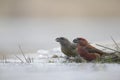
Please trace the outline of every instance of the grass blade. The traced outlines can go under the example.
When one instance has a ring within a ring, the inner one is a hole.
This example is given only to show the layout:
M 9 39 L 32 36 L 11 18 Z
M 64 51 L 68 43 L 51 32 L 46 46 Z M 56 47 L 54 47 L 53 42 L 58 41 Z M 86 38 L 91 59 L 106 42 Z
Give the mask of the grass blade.
M 120 51 L 118 51 L 114 49 L 110 48 L 97 44 L 96 45 L 107 49 L 120 53 Z
M 23 64 L 25 62 L 19 57 L 15 55 L 15 57 L 19 59 Z
M 28 63 L 28 61 L 25 55 L 24 54 L 24 53 L 20 45 L 19 44 L 19 48 L 26 62 Z
M 113 41 L 116 46 L 117 49 L 120 49 L 119 45 L 117 43 L 113 38 L 111 35 L 112 42 Z

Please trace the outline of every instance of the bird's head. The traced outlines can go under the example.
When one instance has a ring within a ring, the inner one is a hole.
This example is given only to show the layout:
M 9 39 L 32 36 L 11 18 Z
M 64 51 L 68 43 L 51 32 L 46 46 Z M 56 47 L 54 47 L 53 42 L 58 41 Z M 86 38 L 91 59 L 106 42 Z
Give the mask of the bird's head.
M 56 42 L 61 42 L 65 40 L 67 40 L 63 37 L 58 37 L 57 39 L 56 37 Z
M 73 42 L 78 44 L 82 46 L 84 46 L 88 45 L 88 41 L 86 39 L 82 38 L 75 38 L 73 41 Z
M 70 44 L 70 42 L 67 38 L 63 37 L 59 37 L 55 39 L 56 41 L 57 42 L 58 42 L 63 45 L 68 44 Z

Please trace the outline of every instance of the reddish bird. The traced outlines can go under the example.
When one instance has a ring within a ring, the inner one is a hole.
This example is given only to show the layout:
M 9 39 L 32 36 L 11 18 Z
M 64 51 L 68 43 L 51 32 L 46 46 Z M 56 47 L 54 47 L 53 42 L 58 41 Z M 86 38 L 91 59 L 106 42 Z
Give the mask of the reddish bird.
M 83 38 L 77 38 L 72 41 L 75 43 L 79 43 L 80 46 L 85 47 L 88 51 L 90 53 L 96 53 L 100 54 L 100 56 L 104 55 L 108 55 L 108 53 L 102 51 L 96 48 L 89 44 L 87 40 Z
M 83 38 L 77 38 L 73 40 L 73 42 L 78 44 L 78 52 L 82 58 L 83 57 L 85 60 L 90 61 L 95 60 L 96 59 L 101 57 L 99 56 L 101 56 L 105 53 L 101 51 L 102 50 L 97 49 L 89 44 L 87 40 Z
M 78 46 L 78 52 L 82 58 L 83 57 L 85 60 L 90 61 L 95 60 L 101 57 L 100 56 L 98 53 L 89 53 L 87 49 L 86 48 L 79 45 Z

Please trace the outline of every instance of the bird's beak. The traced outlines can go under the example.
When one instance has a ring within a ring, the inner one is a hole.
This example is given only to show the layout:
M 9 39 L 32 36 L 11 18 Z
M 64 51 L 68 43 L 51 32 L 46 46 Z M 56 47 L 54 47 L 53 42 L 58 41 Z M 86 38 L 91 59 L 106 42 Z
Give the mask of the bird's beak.
M 79 40 L 78 39 L 74 39 L 73 42 L 75 43 L 79 43 Z
M 59 42 L 60 38 L 56 38 L 55 41 L 58 42 Z

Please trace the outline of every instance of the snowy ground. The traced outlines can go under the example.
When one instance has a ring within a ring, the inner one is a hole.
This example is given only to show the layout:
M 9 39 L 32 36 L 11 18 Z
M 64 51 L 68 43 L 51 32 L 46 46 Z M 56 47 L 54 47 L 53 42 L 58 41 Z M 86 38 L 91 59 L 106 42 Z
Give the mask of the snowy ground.
M 37 63 L 28 64 L 8 63 L 6 64 L 0 63 L 0 80 L 120 80 L 120 65 L 118 64 L 100 64 L 84 63 L 80 64 L 76 63 L 46 63 L 45 64 Z
M 25 56 L 31 58 L 33 60 L 32 63 L 21 63 L 21 61 L 17 58 L 14 56 L 10 57 L 12 58 L 7 59 L 6 64 L 4 60 L 0 60 L 0 80 L 120 80 L 120 64 L 108 64 L 90 63 L 78 63 L 72 62 L 74 63 L 64 62 L 65 60 L 66 62 L 65 58 L 62 57 L 65 56 L 61 53 L 60 48 L 55 48 L 51 50 L 38 50 L 36 53 L 32 54 L 25 54 Z M 22 55 L 16 55 L 20 58 L 25 62 L 25 60 Z M 58 58 L 52 58 L 53 55 L 57 55 L 60 57 Z

